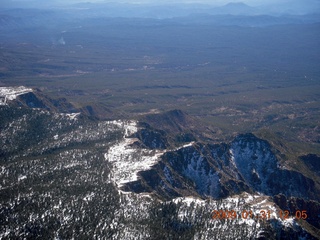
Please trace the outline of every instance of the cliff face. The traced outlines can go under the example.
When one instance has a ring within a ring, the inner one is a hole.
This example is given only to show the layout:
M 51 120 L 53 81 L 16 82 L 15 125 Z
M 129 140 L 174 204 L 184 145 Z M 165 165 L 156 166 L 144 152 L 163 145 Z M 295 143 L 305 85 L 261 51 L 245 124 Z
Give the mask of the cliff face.
M 17 98 L 13 103 L 12 101 L 11 105 L 24 106 L 22 107 L 34 108 L 45 109 L 50 111 L 59 112 L 69 113 L 72 112 L 79 112 L 75 107 L 64 98 L 56 99 L 52 99 L 42 94 L 42 92 L 38 91 L 34 91 L 18 96 Z
M 319 199 L 320 193 L 316 184 L 313 180 L 298 172 L 282 169 L 279 165 L 279 161 L 272 151 L 270 144 L 266 141 L 258 138 L 252 134 L 244 134 L 237 137 L 229 144 L 215 144 L 215 145 L 196 143 L 174 150 L 165 152 L 158 163 L 153 166 L 151 170 L 139 173 L 140 178 L 137 182 L 128 184 L 124 189 L 147 191 L 156 187 L 158 194 L 168 197 L 172 194 L 172 197 L 185 195 L 210 196 L 217 199 L 242 192 L 257 192 L 272 196 L 281 193 L 289 197 L 302 197 L 306 199 Z M 157 137 L 151 140 L 151 144 L 156 145 Z M 152 171 L 151 175 L 148 171 Z
M 238 170 L 245 181 L 253 190 L 269 195 L 275 195 L 281 193 L 285 194 L 287 196 L 302 197 L 308 199 L 319 199 L 319 193 L 318 189 L 316 190 L 315 182 L 311 179 L 304 176 L 301 173 L 280 168 L 278 159 L 276 157 L 272 152 L 270 144 L 266 141 L 259 139 L 251 134 L 239 135 L 231 144 L 230 150 L 232 154 L 232 158 Z
M 73 105 L 64 98 L 57 99 L 53 99 L 42 93 L 39 89 L 35 89 L 27 88 L 23 86 L 18 87 L 0 87 L 0 106 L 20 107 L 35 109 L 42 109 L 54 112 L 59 112 L 70 113 L 79 112 Z

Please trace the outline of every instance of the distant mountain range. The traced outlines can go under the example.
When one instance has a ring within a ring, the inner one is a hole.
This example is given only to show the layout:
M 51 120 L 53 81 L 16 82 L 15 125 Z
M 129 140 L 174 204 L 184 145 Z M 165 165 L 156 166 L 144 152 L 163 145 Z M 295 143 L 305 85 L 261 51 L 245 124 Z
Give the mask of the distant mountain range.
M 38 8 L 43 9 L 47 8 L 64 9 L 68 9 L 73 8 L 79 10 L 89 9 L 96 12 L 99 11 L 109 17 L 139 17 L 162 18 L 185 16 L 192 14 L 221 14 L 244 15 L 255 15 L 266 14 L 271 15 L 296 14 L 300 15 L 320 13 L 320 4 L 318 0 L 310 0 L 304 1 L 294 0 L 283 2 L 272 3 L 261 5 L 249 5 L 243 2 L 230 2 L 224 5 L 217 6 L 217 5 L 205 2 L 201 3 L 190 3 L 168 2 L 156 3 L 158 2 L 139 3 L 105 2 L 96 2 L 98 3 L 86 2 L 76 3 L 60 1 L 49 1 L 51 2 L 33 0 L 27 1 L 22 1 L 2 0 L 0 8 Z
M 72 24 L 76 22 L 80 25 L 92 21 L 99 22 L 100 20 L 114 18 L 113 22 L 118 21 L 124 23 L 133 24 L 138 23 L 139 25 L 144 24 L 143 19 L 148 19 L 144 23 L 150 25 L 169 24 L 196 24 L 227 25 L 257 27 L 282 24 L 307 24 L 320 22 L 320 14 L 296 15 L 278 15 L 266 14 L 258 8 L 251 7 L 242 3 L 231 3 L 221 7 L 207 8 L 202 5 L 195 5 L 194 8 L 188 6 L 184 7 L 178 6 L 142 6 L 132 5 L 126 6 L 119 4 L 109 4 L 99 5 L 84 3 L 75 5 L 70 9 L 31 9 L 33 8 L 26 9 L 16 8 L 0 9 L 0 29 L 23 29 L 25 33 L 27 28 L 40 27 L 45 27 L 47 28 Z

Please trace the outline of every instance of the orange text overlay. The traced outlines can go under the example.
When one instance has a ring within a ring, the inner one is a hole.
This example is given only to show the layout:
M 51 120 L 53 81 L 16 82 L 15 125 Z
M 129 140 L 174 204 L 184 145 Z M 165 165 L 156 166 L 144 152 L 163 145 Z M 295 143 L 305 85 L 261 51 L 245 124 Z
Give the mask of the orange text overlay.
M 247 210 L 238 211 L 232 210 L 213 210 L 212 213 L 212 219 L 258 219 L 256 220 L 263 219 L 261 220 L 275 219 L 277 218 L 282 220 L 289 219 L 289 218 L 294 217 L 297 219 L 302 219 L 304 220 L 308 218 L 307 211 L 303 210 L 298 210 L 294 212 L 292 212 L 285 210 L 272 211 L 270 210 L 261 210 L 257 211 Z

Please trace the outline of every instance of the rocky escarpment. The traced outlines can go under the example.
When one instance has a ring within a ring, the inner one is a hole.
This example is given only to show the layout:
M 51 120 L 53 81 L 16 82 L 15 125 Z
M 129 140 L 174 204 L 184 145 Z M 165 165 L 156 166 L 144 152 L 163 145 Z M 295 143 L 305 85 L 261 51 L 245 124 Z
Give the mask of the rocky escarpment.
M 173 151 L 169 151 L 162 156 L 161 161 L 154 166 L 150 171 L 140 173 L 141 178 L 137 182 L 127 185 L 127 189 L 135 190 L 137 188 L 141 191 L 148 189 L 155 189 L 159 195 L 167 197 L 192 195 L 197 196 L 210 196 L 216 198 L 223 198 L 232 194 L 236 194 L 245 191 L 250 191 L 249 187 L 242 180 L 234 165 L 230 161 L 229 153 L 224 151 L 226 146 L 214 145 L 207 146 L 199 143 L 195 144 Z
M 150 170 L 139 173 L 139 180 L 127 184 L 123 189 L 140 192 L 147 191 L 145 192 L 155 191 L 158 195 L 169 199 L 178 196 L 192 195 L 204 197 L 209 196 L 217 199 L 240 193 L 244 191 L 249 192 L 259 192 L 268 195 L 274 195 L 282 193 L 288 197 L 302 197 L 306 199 L 319 199 L 320 193 L 318 186 L 315 181 L 298 172 L 281 168 L 278 160 L 268 142 L 258 138 L 252 134 L 244 134 L 238 136 L 230 144 L 206 144 L 196 143 L 174 150 L 168 151 L 162 156 L 160 161 L 156 164 Z
M 266 140 L 259 139 L 252 134 L 245 134 L 237 137 L 231 144 L 230 150 L 232 154 L 232 158 L 238 170 L 245 181 L 250 187 L 256 191 L 269 195 L 274 195 L 282 193 L 288 196 L 302 197 L 308 199 L 319 199 L 319 189 L 314 180 L 311 179 L 298 172 L 285 169 L 281 167 L 277 158 L 272 151 L 270 144 Z
M 24 86 L 18 87 L 0 87 L 0 105 L 5 106 L 9 106 L 14 108 L 17 107 L 21 107 L 35 109 L 44 109 L 50 111 L 57 112 L 72 113 L 79 112 L 73 105 L 64 98 L 53 99 L 44 94 L 41 90 L 37 89 L 33 89 L 24 87 Z
M 42 109 L 48 111 L 60 113 L 80 113 L 89 117 L 97 119 L 110 119 L 113 113 L 110 110 L 103 106 L 97 105 L 92 105 L 82 106 L 76 107 L 65 98 L 52 98 L 47 95 L 39 89 L 32 89 L 22 86 L 18 87 L 0 87 L 0 106 L 7 106 L 15 108 L 20 107 L 28 109 Z
M 170 146 L 169 145 L 165 132 L 153 129 L 147 126 L 147 128 L 143 128 L 138 130 L 133 136 L 139 139 L 144 147 L 152 149 L 165 149 Z

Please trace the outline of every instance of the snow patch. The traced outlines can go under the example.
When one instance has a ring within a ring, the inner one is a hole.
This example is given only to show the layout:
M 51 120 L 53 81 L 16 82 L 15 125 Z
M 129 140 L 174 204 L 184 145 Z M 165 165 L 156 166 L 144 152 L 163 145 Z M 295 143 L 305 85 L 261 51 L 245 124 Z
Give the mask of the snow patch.
M 91 201 L 95 195 L 95 194 L 96 193 L 92 192 L 88 194 L 82 199 L 85 201 Z
M 111 147 L 107 153 L 105 154 L 105 158 L 113 164 L 113 179 L 116 184 L 120 187 L 126 183 L 138 180 L 137 172 L 144 171 L 149 169 L 158 162 L 159 158 L 164 152 L 156 151 L 155 153 L 151 150 L 143 149 L 139 149 L 129 146 L 138 139 L 133 139 L 125 138 L 125 140 Z
M 116 183 L 120 187 L 126 183 L 136 181 L 138 180 L 138 172 L 148 170 L 160 160 L 160 158 L 167 150 L 154 150 L 139 148 L 132 146 L 133 143 L 139 141 L 137 138 L 131 138 L 131 136 L 138 131 L 137 122 L 135 121 L 126 121 L 117 120 L 109 122 L 124 130 L 124 132 L 122 140 L 116 144 L 110 147 L 105 155 L 105 159 L 113 164 L 112 181 Z M 175 150 L 191 146 L 193 142 L 181 146 Z M 169 172 L 167 172 L 169 178 Z
M 27 88 L 23 86 L 19 86 L 21 87 L 0 87 L 0 106 L 7 105 L 7 101 L 11 101 L 17 98 L 17 96 L 25 94 L 34 91 L 30 88 Z
M 135 181 L 138 179 L 137 172 L 147 170 L 152 166 L 158 162 L 159 158 L 164 152 L 155 150 L 133 148 L 132 144 L 139 140 L 135 138 L 129 138 L 129 136 L 137 132 L 138 130 L 136 121 L 112 121 L 112 123 L 119 127 L 124 129 L 124 133 L 122 141 L 110 147 L 108 151 L 105 155 L 105 159 L 114 164 L 113 165 L 112 178 L 115 183 L 120 187 L 129 182 Z
M 179 197 L 172 200 L 175 203 L 181 202 L 187 204 L 185 205 L 190 206 L 193 202 L 196 205 L 204 205 L 206 201 L 195 197 L 190 196 L 188 197 Z
M 66 116 L 71 120 L 76 120 L 77 118 L 80 114 L 81 113 L 71 113 L 69 114 L 65 114 L 65 116 Z
M 18 177 L 18 181 L 21 181 L 27 178 L 27 176 L 23 175 Z

